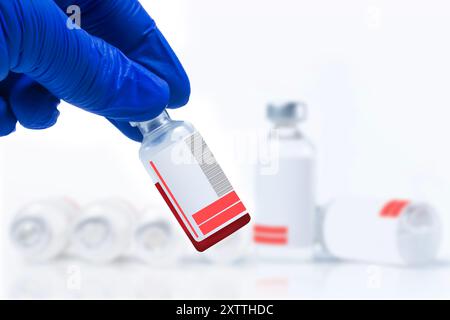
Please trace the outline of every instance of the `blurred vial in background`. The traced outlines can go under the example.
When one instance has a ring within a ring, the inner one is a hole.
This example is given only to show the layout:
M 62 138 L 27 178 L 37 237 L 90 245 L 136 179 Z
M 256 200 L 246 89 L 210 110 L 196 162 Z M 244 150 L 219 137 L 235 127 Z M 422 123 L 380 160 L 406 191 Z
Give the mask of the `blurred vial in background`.
M 71 250 L 73 254 L 86 260 L 91 262 L 106 263 L 113 261 L 120 257 L 127 254 L 130 248 L 133 231 L 137 215 L 137 211 L 126 201 L 116 198 L 112 198 L 94 202 L 82 209 L 82 214 L 74 223 L 72 234 L 72 243 Z
M 206 261 L 214 264 L 223 265 L 229 265 L 242 262 L 250 255 L 251 239 L 247 230 L 243 230 L 230 236 L 219 243 L 205 253 L 205 257 Z
M 343 198 L 335 201 L 328 205 L 323 212 L 319 224 L 321 228 L 323 248 L 333 256 L 343 259 L 376 263 L 411 265 L 421 265 L 431 262 L 436 258 L 441 242 L 441 221 L 436 211 L 429 204 L 407 200 L 383 200 L 359 198 Z
M 10 231 L 11 238 L 13 243 L 18 250 L 27 260 L 36 261 L 45 261 L 56 257 L 62 253 L 68 246 L 70 239 L 70 225 L 79 210 L 78 206 L 73 202 L 66 198 L 52 198 L 31 203 L 19 210 L 12 223 Z
M 253 240 L 256 245 L 256 256 L 279 259 L 308 260 L 312 258 L 314 250 L 315 232 L 315 149 L 299 128 L 298 124 L 305 121 L 307 117 L 307 107 L 304 103 L 290 102 L 279 105 L 268 105 L 267 116 L 273 125 L 268 138 L 268 150 L 273 150 L 269 161 L 278 169 L 271 172 L 264 172 L 263 168 L 259 166 L 255 181 L 256 193 L 256 207 Z
M 140 213 L 136 223 L 133 235 L 133 246 L 132 255 L 142 261 L 150 265 L 157 266 L 170 266 L 174 265 L 180 260 L 183 253 L 183 249 L 186 245 L 181 230 L 175 228 L 172 218 L 166 213 L 154 206 L 148 206 Z

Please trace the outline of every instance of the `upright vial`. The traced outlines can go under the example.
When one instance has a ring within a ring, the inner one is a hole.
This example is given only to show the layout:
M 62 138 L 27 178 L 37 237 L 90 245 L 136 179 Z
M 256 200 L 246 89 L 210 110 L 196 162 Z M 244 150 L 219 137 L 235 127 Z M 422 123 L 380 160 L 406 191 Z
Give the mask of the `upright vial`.
M 150 121 L 132 124 L 139 128 L 144 137 L 140 153 L 141 160 L 154 182 L 156 187 L 196 249 L 201 252 L 207 249 L 238 230 L 251 221 L 246 209 L 200 134 L 191 124 L 181 121 L 173 121 L 165 110 L 161 115 Z
M 11 226 L 10 231 L 12 242 L 19 251 L 27 260 L 36 261 L 45 261 L 56 257 L 63 253 L 69 244 L 71 223 L 80 209 L 74 202 L 66 198 L 52 198 L 31 203 L 20 209 L 14 219 Z
M 299 124 L 307 119 L 307 108 L 305 104 L 292 102 L 279 105 L 269 105 L 267 115 L 273 126 L 269 133 L 267 145 L 270 151 L 269 158 L 271 170 L 267 170 L 267 166 L 259 166 L 255 181 L 256 191 L 256 204 L 255 223 L 253 231 L 253 239 L 259 256 L 271 258 L 306 259 L 311 259 L 314 251 L 315 231 L 315 151 L 311 143 L 299 128 Z
M 441 221 L 436 211 L 427 203 L 408 200 L 394 200 L 362 198 L 343 198 L 334 201 L 326 208 L 320 222 L 322 233 L 322 246 L 333 256 L 343 259 L 368 262 L 390 264 L 417 265 L 429 263 L 436 257 L 441 241 Z
M 71 251 L 76 255 L 88 261 L 99 263 L 108 263 L 128 254 L 131 245 L 131 241 L 137 214 L 137 212 L 127 201 L 117 198 L 110 198 L 91 203 L 82 209 L 82 214 L 75 221 L 72 232 L 72 242 Z

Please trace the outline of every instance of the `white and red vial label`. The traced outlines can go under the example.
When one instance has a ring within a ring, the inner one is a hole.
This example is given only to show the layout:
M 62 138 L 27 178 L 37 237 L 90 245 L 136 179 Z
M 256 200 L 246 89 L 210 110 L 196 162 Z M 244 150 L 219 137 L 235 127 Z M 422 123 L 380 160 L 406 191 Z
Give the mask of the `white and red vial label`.
M 149 171 L 153 177 L 157 188 L 182 227 L 198 251 L 203 251 L 238 230 L 250 221 L 250 217 L 246 209 L 199 133 L 195 133 L 181 141 L 163 150 L 151 159 L 147 159 Z M 180 153 L 189 154 L 188 161 L 181 161 L 177 157 Z
M 314 159 L 306 157 L 279 158 L 278 172 L 268 175 L 263 175 L 258 172 L 255 177 L 255 186 L 256 208 L 254 220 L 255 224 L 253 231 L 253 243 L 265 248 L 269 246 L 276 248 L 285 247 L 292 249 L 309 250 L 314 246 L 315 234 L 315 214 Z

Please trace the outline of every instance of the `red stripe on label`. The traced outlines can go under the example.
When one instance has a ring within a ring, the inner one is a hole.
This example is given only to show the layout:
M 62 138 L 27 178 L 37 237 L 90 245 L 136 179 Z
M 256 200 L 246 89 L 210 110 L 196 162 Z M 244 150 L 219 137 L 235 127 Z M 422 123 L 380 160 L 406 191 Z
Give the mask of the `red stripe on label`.
M 240 201 L 240 199 L 234 191 L 229 193 L 201 210 L 194 214 L 193 217 L 197 224 L 200 225 L 216 215 L 227 208 Z
M 380 213 L 380 216 L 385 217 L 389 217 L 390 215 L 391 210 L 392 212 L 392 207 L 395 205 L 396 201 L 391 201 L 386 204 L 385 205 L 382 209 Z
M 380 216 L 386 218 L 395 218 L 399 217 L 405 208 L 405 207 L 409 205 L 410 202 L 406 200 L 392 200 L 386 204 L 380 212 Z
M 200 230 L 204 233 L 202 234 L 206 234 L 227 222 L 232 219 L 246 210 L 245 206 L 240 202 L 239 202 L 208 221 L 201 225 Z
M 183 230 L 191 241 L 192 243 L 196 243 L 195 239 L 192 236 L 175 208 L 164 190 L 160 184 L 161 183 L 156 183 L 155 185 L 158 190 L 168 206 L 174 215 L 176 219 L 181 226 Z
M 175 204 L 179 211 L 180 211 L 191 230 L 195 237 L 198 237 L 198 235 L 187 218 L 184 212 L 181 207 L 172 193 L 170 189 L 163 178 L 160 173 L 157 169 L 153 161 L 150 161 L 150 164 L 153 169 L 160 180 L 169 194 L 172 200 Z
M 251 219 L 248 213 L 243 216 L 237 219 L 223 228 L 212 234 L 202 241 L 194 243 L 194 245 L 198 251 L 202 252 L 235 232 L 250 222 Z
M 287 234 L 288 232 L 288 228 L 283 226 L 271 226 L 259 225 L 255 225 L 254 228 L 254 232 L 268 233 L 275 234 Z
M 253 239 L 255 243 L 265 244 L 276 245 L 285 245 L 288 243 L 287 238 L 276 238 L 261 236 L 254 236 Z

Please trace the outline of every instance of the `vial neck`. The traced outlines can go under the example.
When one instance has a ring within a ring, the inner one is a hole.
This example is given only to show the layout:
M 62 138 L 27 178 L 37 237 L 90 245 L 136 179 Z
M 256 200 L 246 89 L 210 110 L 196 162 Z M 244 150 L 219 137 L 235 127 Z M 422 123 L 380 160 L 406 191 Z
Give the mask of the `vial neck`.
M 276 123 L 271 131 L 271 136 L 275 135 L 283 139 L 293 138 L 297 138 L 298 139 L 303 137 L 302 133 L 299 128 L 296 122 L 288 122 L 286 123 Z
M 274 123 L 274 128 L 277 129 L 298 129 L 298 123 L 295 121 L 288 121 L 284 122 L 278 122 Z
M 131 124 L 138 128 L 144 136 L 147 135 L 161 127 L 172 121 L 167 111 L 163 111 L 160 115 L 153 119 L 148 121 L 135 123 Z

